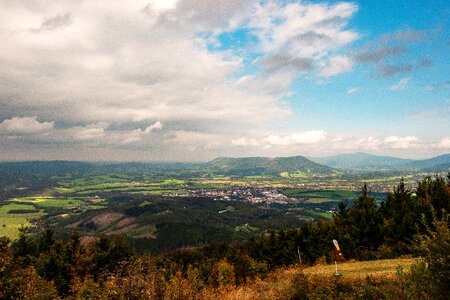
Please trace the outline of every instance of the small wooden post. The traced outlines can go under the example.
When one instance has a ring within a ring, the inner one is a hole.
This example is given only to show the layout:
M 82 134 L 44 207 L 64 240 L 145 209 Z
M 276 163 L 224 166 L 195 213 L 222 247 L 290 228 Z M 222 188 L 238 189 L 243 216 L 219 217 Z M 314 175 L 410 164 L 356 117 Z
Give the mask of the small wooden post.
M 300 266 L 302 264 L 301 253 L 300 255 L 299 245 L 297 251 L 298 249 L 297 253 L 298 251 L 298 255 Z
M 335 276 L 341 276 L 341 275 L 338 271 L 338 266 L 337 262 L 342 255 L 340 251 L 340 248 L 337 241 L 334 238 L 333 240 L 334 248 L 335 266 Z

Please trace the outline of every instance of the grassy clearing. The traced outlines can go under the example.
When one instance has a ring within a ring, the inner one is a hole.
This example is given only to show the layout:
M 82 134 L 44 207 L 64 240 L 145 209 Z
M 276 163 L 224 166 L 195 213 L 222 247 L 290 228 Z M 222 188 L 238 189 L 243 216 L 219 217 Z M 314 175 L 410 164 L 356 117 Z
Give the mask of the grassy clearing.
M 298 172 L 291 173 L 287 172 L 283 172 L 278 175 L 283 178 L 309 178 L 309 174 L 305 172 L 297 171 Z
M 310 209 L 308 209 L 305 211 L 316 217 L 319 217 L 329 219 L 332 217 L 332 213 L 318 211 Z
M 386 182 L 393 181 L 397 182 L 401 180 L 402 179 L 406 180 L 414 178 L 414 175 L 403 175 L 401 176 L 382 177 L 378 178 L 364 180 L 364 182 L 370 183 L 373 182 Z
M 353 262 L 343 263 L 339 265 L 342 275 L 339 277 L 334 276 L 335 272 L 334 265 L 320 265 L 304 269 L 304 266 L 298 266 L 278 269 L 272 272 L 264 279 L 258 279 L 253 282 L 237 287 L 230 286 L 220 289 L 206 289 L 201 296 L 205 299 L 221 299 L 225 300 L 232 299 L 259 299 L 318 299 L 363 299 L 364 292 L 364 288 L 367 284 L 367 278 L 371 278 L 381 289 L 385 288 L 388 292 L 397 286 L 395 275 L 398 267 L 402 267 L 405 271 L 409 269 L 414 259 L 402 259 L 384 260 L 361 262 Z M 338 287 L 342 290 L 348 290 L 347 293 L 343 292 L 340 294 L 336 292 Z M 303 287 L 303 294 L 298 294 Z
M 17 239 L 19 232 L 18 230 L 22 225 L 27 226 L 32 226 L 31 220 L 42 216 L 45 214 L 40 210 L 36 210 L 36 212 L 28 213 L 17 213 L 11 214 L 10 211 L 25 210 L 29 210 L 33 208 L 33 206 L 25 204 L 10 203 L 6 205 L 0 206 L 0 236 L 6 236 L 12 239 Z
M 310 198 L 305 201 L 302 203 L 309 204 L 319 204 L 329 202 L 338 202 L 340 201 L 336 199 L 322 198 Z
M 185 181 L 183 180 L 171 179 L 167 179 L 169 180 L 164 180 L 163 182 L 159 183 L 159 186 L 164 186 L 162 187 L 169 186 L 176 186 L 185 184 Z
M 131 194 L 135 194 L 154 195 L 188 195 L 188 192 L 184 190 L 159 190 L 155 189 L 157 190 L 139 191 L 132 191 L 128 192 Z
M 286 189 L 281 192 L 290 197 L 313 198 L 320 198 L 333 199 L 338 200 L 344 198 L 351 199 L 355 199 L 359 193 L 353 191 L 343 190 L 317 190 L 291 189 Z
M 402 267 L 404 270 L 408 270 L 414 261 L 414 258 L 401 258 L 397 259 L 390 259 L 359 262 L 353 261 L 341 263 L 338 263 L 338 267 L 339 273 L 341 273 L 343 277 L 349 277 L 353 278 L 357 277 L 366 278 L 367 276 L 384 277 L 391 277 L 395 276 L 398 267 Z M 335 273 L 335 264 L 330 265 L 318 265 L 304 269 L 304 274 L 308 276 L 314 275 L 323 276 L 333 276 Z
M 29 197 L 15 198 L 10 201 L 21 204 L 29 204 L 34 206 L 38 208 L 60 208 L 69 209 L 85 205 L 86 202 L 78 198 L 71 198 L 73 197 L 65 198 L 54 198 L 50 196 L 37 196 L 33 197 Z

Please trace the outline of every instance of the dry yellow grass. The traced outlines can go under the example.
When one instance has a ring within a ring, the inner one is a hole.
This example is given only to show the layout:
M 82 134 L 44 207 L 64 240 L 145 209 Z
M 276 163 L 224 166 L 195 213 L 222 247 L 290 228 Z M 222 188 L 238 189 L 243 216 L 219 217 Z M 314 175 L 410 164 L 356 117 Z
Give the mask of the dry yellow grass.
M 338 263 L 338 269 L 340 274 L 344 277 L 351 277 L 351 278 L 372 276 L 375 277 L 390 277 L 395 276 L 398 267 L 402 267 L 405 271 L 409 269 L 414 260 L 413 258 L 400 258 L 396 259 L 391 259 L 368 261 L 361 262 L 353 261 L 341 263 Z M 319 265 L 307 268 L 303 270 L 304 274 L 308 276 L 313 275 L 318 275 L 323 276 L 335 274 L 335 264 L 329 265 Z
M 291 299 L 299 282 L 299 276 L 303 273 L 307 278 L 313 280 L 309 283 L 313 289 L 315 285 L 323 283 L 327 287 L 327 282 L 332 284 L 336 278 L 335 273 L 335 267 L 332 263 L 331 265 L 318 265 L 306 268 L 299 266 L 279 269 L 269 274 L 269 276 L 263 280 L 257 280 L 242 286 L 234 287 L 229 286 L 224 289 L 214 290 L 208 289 L 204 290 L 200 298 L 203 299 L 240 300 L 267 299 Z M 395 279 L 398 266 L 407 271 L 415 260 L 412 258 L 401 258 L 399 259 L 391 259 L 360 262 L 355 261 L 342 263 L 338 264 L 339 272 L 343 275 L 339 278 L 340 282 L 349 284 L 358 282 L 362 284 L 368 276 L 376 280 Z

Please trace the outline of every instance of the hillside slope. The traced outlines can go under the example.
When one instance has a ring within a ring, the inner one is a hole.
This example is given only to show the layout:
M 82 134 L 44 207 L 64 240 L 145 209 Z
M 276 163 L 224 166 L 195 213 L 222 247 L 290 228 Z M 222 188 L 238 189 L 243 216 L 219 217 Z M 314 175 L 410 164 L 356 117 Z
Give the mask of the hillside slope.
M 329 175 L 335 172 L 333 168 L 316 163 L 302 156 L 295 156 L 291 157 L 279 157 L 275 158 L 259 157 L 233 158 L 225 157 L 220 157 L 206 164 L 207 166 L 216 173 L 224 175 L 245 176 L 270 175 L 278 175 L 284 172 L 293 173 L 300 172 L 314 175 L 315 174 Z
M 406 164 L 404 165 L 409 168 L 421 170 L 435 172 L 444 171 L 450 171 L 450 154 L 446 154 L 428 159 L 412 161 Z
M 320 164 L 323 164 L 331 167 L 343 169 L 388 169 L 401 167 L 412 160 L 408 159 L 404 159 L 395 157 L 385 156 L 380 156 L 360 152 L 356 153 L 342 154 L 332 156 L 324 157 L 311 157 L 310 159 Z

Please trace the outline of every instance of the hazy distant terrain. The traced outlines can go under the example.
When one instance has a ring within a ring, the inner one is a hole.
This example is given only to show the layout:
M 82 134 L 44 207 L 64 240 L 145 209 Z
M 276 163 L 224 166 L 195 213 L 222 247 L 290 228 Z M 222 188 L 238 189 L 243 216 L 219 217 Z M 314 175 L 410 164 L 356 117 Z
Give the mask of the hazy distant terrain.
M 359 153 L 343 154 L 325 157 L 309 157 L 312 161 L 335 168 L 344 169 L 369 170 L 412 170 L 417 171 L 444 172 L 450 170 L 450 154 L 446 154 L 428 159 L 418 160 L 406 159 L 388 156 L 381 156 L 358 152 Z

